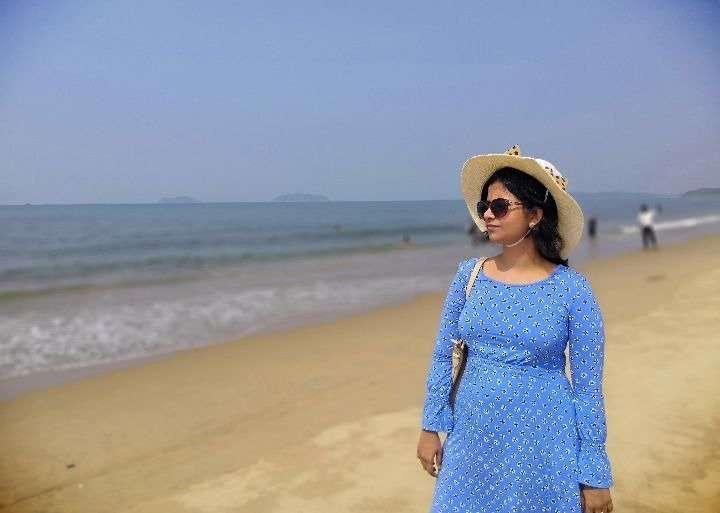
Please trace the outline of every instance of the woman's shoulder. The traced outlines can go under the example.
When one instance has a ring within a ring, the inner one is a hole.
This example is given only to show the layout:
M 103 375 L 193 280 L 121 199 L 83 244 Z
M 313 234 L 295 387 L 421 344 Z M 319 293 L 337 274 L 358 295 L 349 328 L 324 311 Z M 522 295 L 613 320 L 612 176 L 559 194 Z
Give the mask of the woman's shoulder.
M 486 260 L 497 255 L 492 255 L 490 256 L 474 256 L 460 260 L 458 267 L 465 269 L 472 269 L 478 261 Z
M 566 268 L 564 274 L 565 283 L 571 292 L 574 298 L 594 296 L 594 292 L 591 281 L 587 275 L 577 269 L 567 266 L 562 266 Z
M 470 274 L 477 263 L 491 257 L 480 257 L 475 256 L 462 259 L 458 262 L 458 271 Z
M 465 273 L 469 274 L 472 270 L 475 264 L 478 259 L 477 257 L 471 257 L 465 258 L 460 260 L 457 265 L 457 272 L 465 274 Z
M 560 264 L 564 269 L 565 274 L 569 279 L 578 284 L 582 284 L 589 283 L 590 281 L 586 274 L 579 270 L 578 269 Z

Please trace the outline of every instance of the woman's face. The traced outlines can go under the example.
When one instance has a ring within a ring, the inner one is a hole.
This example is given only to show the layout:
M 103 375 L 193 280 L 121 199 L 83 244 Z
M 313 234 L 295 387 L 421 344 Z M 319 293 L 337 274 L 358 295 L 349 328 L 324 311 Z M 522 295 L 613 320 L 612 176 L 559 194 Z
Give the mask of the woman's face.
M 488 188 L 488 195 L 486 201 L 490 202 L 495 199 L 504 198 L 510 201 L 507 214 L 501 218 L 496 218 L 489 207 L 482 215 L 487 227 L 489 239 L 493 242 L 510 244 L 521 238 L 528 231 L 530 222 L 534 222 L 533 216 L 520 204 L 518 199 L 500 182 L 493 182 Z

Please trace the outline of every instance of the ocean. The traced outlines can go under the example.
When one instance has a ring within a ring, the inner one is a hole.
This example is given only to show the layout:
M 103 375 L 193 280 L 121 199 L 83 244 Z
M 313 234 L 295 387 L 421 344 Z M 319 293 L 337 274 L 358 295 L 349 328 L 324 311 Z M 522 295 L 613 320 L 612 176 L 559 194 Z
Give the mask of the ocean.
M 500 252 L 495 244 L 472 245 L 465 231 L 470 219 L 462 201 L 376 201 L 150 204 L 13 205 L 0 208 L 0 380 L 47 371 L 93 366 L 221 342 L 250 334 L 315 322 L 411 298 L 420 292 L 446 290 L 459 259 Z M 641 239 L 634 220 L 640 203 L 662 207 L 656 222 L 659 245 L 720 231 L 720 199 L 697 199 L 645 194 L 607 193 L 575 195 L 586 216 L 598 218 L 598 237 L 591 242 L 586 236 L 569 260 L 571 265 L 593 257 L 639 248 Z

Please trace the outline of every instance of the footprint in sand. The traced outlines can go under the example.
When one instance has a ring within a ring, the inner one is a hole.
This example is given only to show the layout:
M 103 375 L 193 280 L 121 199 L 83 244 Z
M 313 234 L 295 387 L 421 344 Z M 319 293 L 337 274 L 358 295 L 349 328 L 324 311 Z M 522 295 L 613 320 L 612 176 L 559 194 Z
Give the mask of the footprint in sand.
M 658 281 L 662 280 L 666 278 L 666 275 L 664 274 L 653 274 L 655 275 L 650 275 L 646 276 L 646 280 L 649 281 Z

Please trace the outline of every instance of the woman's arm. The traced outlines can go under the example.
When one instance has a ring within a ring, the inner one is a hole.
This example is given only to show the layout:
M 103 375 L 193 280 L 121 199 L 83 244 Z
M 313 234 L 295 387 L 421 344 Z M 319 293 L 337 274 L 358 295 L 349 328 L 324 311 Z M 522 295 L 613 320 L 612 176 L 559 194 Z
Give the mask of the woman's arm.
M 449 401 L 449 396 L 452 384 L 452 354 L 453 344 L 452 340 L 460 337 L 458 330 L 458 318 L 465 302 L 465 287 L 468 281 L 473 265 L 473 259 L 468 259 L 460 262 L 455 275 L 449 286 L 440 318 L 438 330 L 426 380 L 426 396 L 423 409 L 422 428 L 429 431 L 441 431 L 450 432 L 453 427 L 453 421 L 452 412 Z
M 598 303 L 587 278 L 581 275 L 578 279 L 578 286 L 571 302 L 569 316 L 569 350 L 576 420 L 580 441 L 580 449 L 578 461 L 579 471 L 579 482 L 595 487 L 607 488 L 613 485 L 610 463 L 606 451 L 607 428 L 602 384 L 605 338 L 603 318 Z

